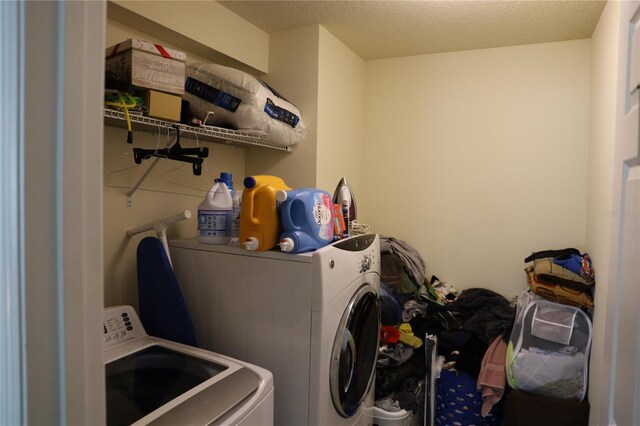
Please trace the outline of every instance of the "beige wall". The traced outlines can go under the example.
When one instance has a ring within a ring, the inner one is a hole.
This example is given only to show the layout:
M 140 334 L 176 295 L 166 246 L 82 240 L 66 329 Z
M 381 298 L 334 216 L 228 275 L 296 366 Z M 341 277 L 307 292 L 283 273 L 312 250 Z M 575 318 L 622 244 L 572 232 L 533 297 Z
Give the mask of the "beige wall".
M 150 231 L 131 237 L 126 234 L 127 229 L 148 223 L 160 218 L 175 214 L 186 209 L 191 210 L 192 218 L 170 226 L 167 232 L 169 238 L 184 238 L 196 236 L 197 207 L 221 171 L 233 172 L 234 184 L 239 185 L 244 175 L 244 149 L 217 144 L 205 143 L 200 144 L 209 147 L 209 158 L 204 161 L 202 176 L 193 176 L 190 164 L 161 159 L 133 196 L 131 207 L 126 206 L 126 195 L 154 160 L 144 160 L 139 166 L 134 163 L 130 146 L 126 144 L 126 130 L 106 126 L 104 136 L 105 143 L 104 156 L 104 215 L 103 224 L 104 234 L 105 306 L 120 304 L 131 304 L 137 307 L 136 249 L 140 240 L 147 236 L 155 236 L 154 232 Z M 135 147 L 154 148 L 158 142 L 158 136 L 136 131 L 134 142 Z M 183 147 L 196 146 L 196 140 L 180 139 Z M 166 143 L 166 134 L 159 137 L 160 143 Z
M 265 32 L 236 15 L 215 1 L 194 1 L 186 0 L 178 1 L 138 0 L 108 0 L 108 15 L 131 28 L 136 28 L 154 37 L 150 39 L 172 39 L 184 50 L 214 59 L 219 64 L 238 67 L 255 74 L 268 72 L 268 54 L 269 35 Z
M 317 187 L 332 193 L 341 177 L 346 176 L 356 194 L 363 184 L 361 151 L 363 144 L 364 112 L 363 106 L 365 87 L 364 72 L 365 62 L 321 26 L 317 25 L 294 30 L 271 34 L 269 72 L 264 78 L 271 86 L 282 93 L 300 109 L 307 129 L 305 140 L 289 154 L 252 148 L 247 151 L 246 174 L 270 174 L 282 177 L 290 187 Z
M 372 225 L 376 232 L 404 239 L 420 251 L 426 260 L 428 271 L 460 288 L 485 287 L 511 297 L 525 287 L 523 258 L 533 250 L 574 246 L 590 252 L 598 272 L 597 307 L 605 306 L 610 222 L 604 213 L 611 203 L 613 152 L 618 3 L 609 1 L 592 39 L 371 61 L 363 61 L 320 25 L 270 35 L 268 73 L 264 78 L 301 109 L 307 128 L 307 139 L 291 153 L 255 148 L 237 148 L 207 143 L 212 151 L 201 179 L 189 173 L 190 166 L 162 160 L 134 197 L 131 208 L 125 205 L 127 191 L 150 162 L 134 167 L 124 130 L 105 127 L 104 208 L 105 304 L 137 304 L 135 249 L 142 236 L 127 238 L 125 229 L 189 208 L 193 213 L 212 180 L 221 170 L 232 171 L 238 187 L 246 174 L 272 174 L 280 176 L 292 187 L 314 186 L 332 192 L 340 177 L 345 176 L 353 187 L 359 204 L 359 221 Z M 600 424 L 606 413 L 599 413 L 598 388 L 603 379 L 602 352 L 604 309 L 595 311 L 591 377 L 592 424 Z M 106 46 L 130 37 L 148 38 L 181 49 L 173 42 L 140 32 L 113 20 L 107 20 Z M 169 229 L 170 239 L 196 235 L 193 218 Z M 136 146 L 156 146 L 157 135 L 136 134 Z M 189 52 L 189 62 L 209 61 L 208 57 Z M 259 57 L 264 49 L 254 45 L 254 53 Z
M 269 49 L 269 74 L 263 77 L 266 82 L 279 92 L 299 109 L 306 126 L 306 136 L 304 141 L 297 145 L 292 153 L 254 148 L 247 149 L 246 174 L 251 175 L 264 174 L 280 176 L 291 188 L 314 187 L 316 182 L 317 119 L 318 115 L 318 65 L 319 25 L 271 34 Z
M 322 27 L 313 26 L 270 35 L 269 74 L 263 78 L 300 108 L 307 127 L 306 140 L 291 153 L 258 148 L 241 149 L 212 145 L 213 176 L 223 169 L 235 173 L 237 186 L 246 174 L 272 174 L 280 176 L 292 187 L 316 186 L 332 192 L 341 176 L 348 177 L 357 197 L 360 221 L 372 225 L 376 232 L 402 238 L 419 250 L 427 261 L 428 272 L 457 285 L 461 289 L 478 286 L 493 289 L 511 297 L 525 286 L 522 260 L 530 251 L 563 246 L 585 247 L 589 97 L 590 42 L 586 40 L 411 57 L 365 62 Z M 133 298 L 134 278 L 134 255 L 120 230 L 175 212 L 177 206 L 196 205 L 200 197 L 184 190 L 167 190 L 165 180 L 147 182 L 159 187 L 142 211 L 135 199 L 133 207 L 124 208 L 124 189 L 105 188 L 106 286 L 106 301 L 124 303 Z M 107 32 L 107 45 L 128 36 L 145 36 L 111 20 Z M 104 156 L 115 157 L 114 166 L 120 168 L 128 161 L 121 149 L 120 136 L 107 136 L 106 151 L 114 144 L 120 151 Z M 179 237 L 194 232 L 193 226 L 183 224 L 175 227 Z M 136 220 L 124 227 L 119 218 L 109 225 L 109 217 L 118 218 L 125 213 Z M 189 52 L 190 61 L 207 60 Z M 157 206 L 172 207 L 156 216 Z M 155 144 L 154 136 L 147 136 L 146 144 Z M 105 179 L 117 168 L 105 169 Z M 110 138 L 119 140 L 109 145 Z
M 589 94 L 590 40 L 575 41 L 439 54 L 367 62 L 364 168 L 366 183 L 361 204 L 361 220 L 374 226 L 375 232 L 395 236 L 408 242 L 421 252 L 427 263 L 428 272 L 454 284 L 459 288 L 482 287 L 494 290 L 508 297 L 515 295 L 526 286 L 523 260 L 531 251 L 572 246 L 584 249 L 586 240 L 587 154 L 589 135 Z
M 608 285 L 611 236 L 611 217 L 606 214 L 607 210 L 613 208 L 613 176 L 616 120 L 616 98 L 618 67 L 619 3 L 610 1 L 603 11 L 591 41 L 591 111 L 589 147 L 587 212 L 587 247 L 592 258 L 597 259 L 596 270 L 597 283 L 593 324 L 593 348 L 591 352 L 589 383 L 589 399 L 591 403 L 591 414 L 589 422 L 592 426 L 606 424 L 607 420 L 606 408 L 608 404 L 601 399 L 606 397 L 604 382 L 609 379 L 604 376 L 608 370 L 604 364 L 605 350 L 605 328 Z
M 363 191 L 364 182 L 363 173 L 363 151 L 365 147 L 364 132 L 365 61 L 353 52 L 324 28 L 320 27 L 318 110 L 317 183 L 317 187 L 333 193 L 341 177 L 345 177 L 354 191 L 355 196 Z
M 105 47 L 112 46 L 129 38 L 137 38 L 142 40 L 146 40 L 158 43 L 164 46 L 176 49 L 182 51 L 186 51 L 181 47 L 179 47 L 176 43 L 163 38 L 159 38 L 143 32 L 135 28 L 132 28 L 124 24 L 113 19 L 107 19 L 107 30 L 105 40 Z M 206 62 L 209 60 L 192 52 L 188 52 L 187 63 L 193 63 Z
M 131 147 L 126 142 L 126 130 L 105 126 L 104 141 L 104 216 L 103 226 L 104 238 L 103 252 L 105 276 L 104 305 L 130 304 L 137 308 L 137 290 L 136 251 L 139 241 L 146 236 L 156 235 L 151 231 L 132 237 L 127 237 L 126 230 L 187 209 L 191 210 L 192 218 L 169 227 L 168 238 L 183 238 L 196 236 L 197 206 L 221 171 L 232 172 L 235 185 L 241 185 L 245 172 L 245 155 L 246 149 L 187 138 L 180 139 L 182 147 L 192 147 L 199 143 L 209 148 L 209 157 L 205 161 L 202 175 L 198 177 L 192 174 L 190 164 L 161 159 L 134 195 L 130 207 L 126 206 L 126 195 L 154 160 L 145 160 L 139 165 L 134 164 Z M 173 43 L 129 28 L 113 20 L 108 20 L 105 45 L 109 46 L 131 37 L 139 37 L 146 40 L 151 40 L 170 47 L 176 47 Z M 134 132 L 134 146 L 150 148 L 167 144 L 166 134 L 150 134 L 142 132 Z M 187 51 L 189 63 L 209 60 Z

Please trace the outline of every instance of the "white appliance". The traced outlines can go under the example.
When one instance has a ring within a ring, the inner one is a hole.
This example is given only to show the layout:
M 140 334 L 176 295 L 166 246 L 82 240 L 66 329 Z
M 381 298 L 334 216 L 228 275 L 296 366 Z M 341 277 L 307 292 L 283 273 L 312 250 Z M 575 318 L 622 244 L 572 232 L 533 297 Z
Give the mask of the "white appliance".
M 261 365 L 273 372 L 275 392 L 275 425 L 323 425 L 342 426 L 373 423 L 373 390 L 380 326 L 380 311 L 378 298 L 380 265 L 379 240 L 375 233 L 345 239 L 311 253 L 289 254 L 276 251 L 251 252 L 239 247 L 200 244 L 195 240 L 176 240 L 169 243 L 175 271 L 182 288 L 199 340 L 205 348 Z
M 155 425 L 273 425 L 274 396 L 272 374 L 265 369 L 204 350 L 147 335 L 135 311 L 129 306 L 119 306 L 104 309 L 104 336 L 107 408 L 107 425 L 145 425 L 151 423 Z

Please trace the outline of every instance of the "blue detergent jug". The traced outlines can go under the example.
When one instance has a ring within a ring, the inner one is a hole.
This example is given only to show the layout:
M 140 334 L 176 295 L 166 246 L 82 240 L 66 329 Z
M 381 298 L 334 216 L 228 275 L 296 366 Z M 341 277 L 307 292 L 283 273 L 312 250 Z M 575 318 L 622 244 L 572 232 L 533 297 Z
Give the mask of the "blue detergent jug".
M 334 229 L 332 217 L 333 205 L 330 194 L 322 190 L 311 188 L 304 188 L 287 191 L 283 190 L 277 192 L 276 198 L 281 204 L 281 224 L 284 231 L 280 238 L 280 248 L 282 252 L 298 253 L 316 250 L 332 242 L 334 234 Z

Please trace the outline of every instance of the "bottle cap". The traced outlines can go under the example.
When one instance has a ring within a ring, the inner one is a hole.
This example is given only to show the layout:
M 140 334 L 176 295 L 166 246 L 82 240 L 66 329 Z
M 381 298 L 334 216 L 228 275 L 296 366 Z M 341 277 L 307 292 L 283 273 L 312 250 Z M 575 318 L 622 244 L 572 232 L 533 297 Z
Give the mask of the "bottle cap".
M 233 173 L 226 172 L 222 172 L 221 171 L 220 176 L 217 180 L 217 181 L 225 183 L 229 189 L 233 189 L 232 174 Z
M 255 177 L 249 176 L 244 179 L 244 186 L 249 189 L 255 187 L 256 183 Z
M 245 249 L 248 250 L 253 251 L 257 250 L 257 249 L 259 245 L 258 240 L 254 237 L 249 237 L 243 244 Z
M 281 240 L 280 239 L 279 245 L 282 252 L 290 252 L 294 249 L 295 245 L 294 241 L 291 238 L 287 237 Z

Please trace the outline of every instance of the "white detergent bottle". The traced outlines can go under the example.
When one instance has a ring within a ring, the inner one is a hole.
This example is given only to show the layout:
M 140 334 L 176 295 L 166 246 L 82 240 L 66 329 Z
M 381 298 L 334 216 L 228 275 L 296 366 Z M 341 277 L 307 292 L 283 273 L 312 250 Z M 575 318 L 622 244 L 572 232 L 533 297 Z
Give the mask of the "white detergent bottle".
M 211 244 L 228 244 L 231 238 L 226 230 L 228 218 L 231 214 L 232 208 L 232 198 L 229 190 L 225 183 L 221 182 L 216 182 L 208 192 L 202 202 L 198 207 L 198 239 L 200 243 Z

